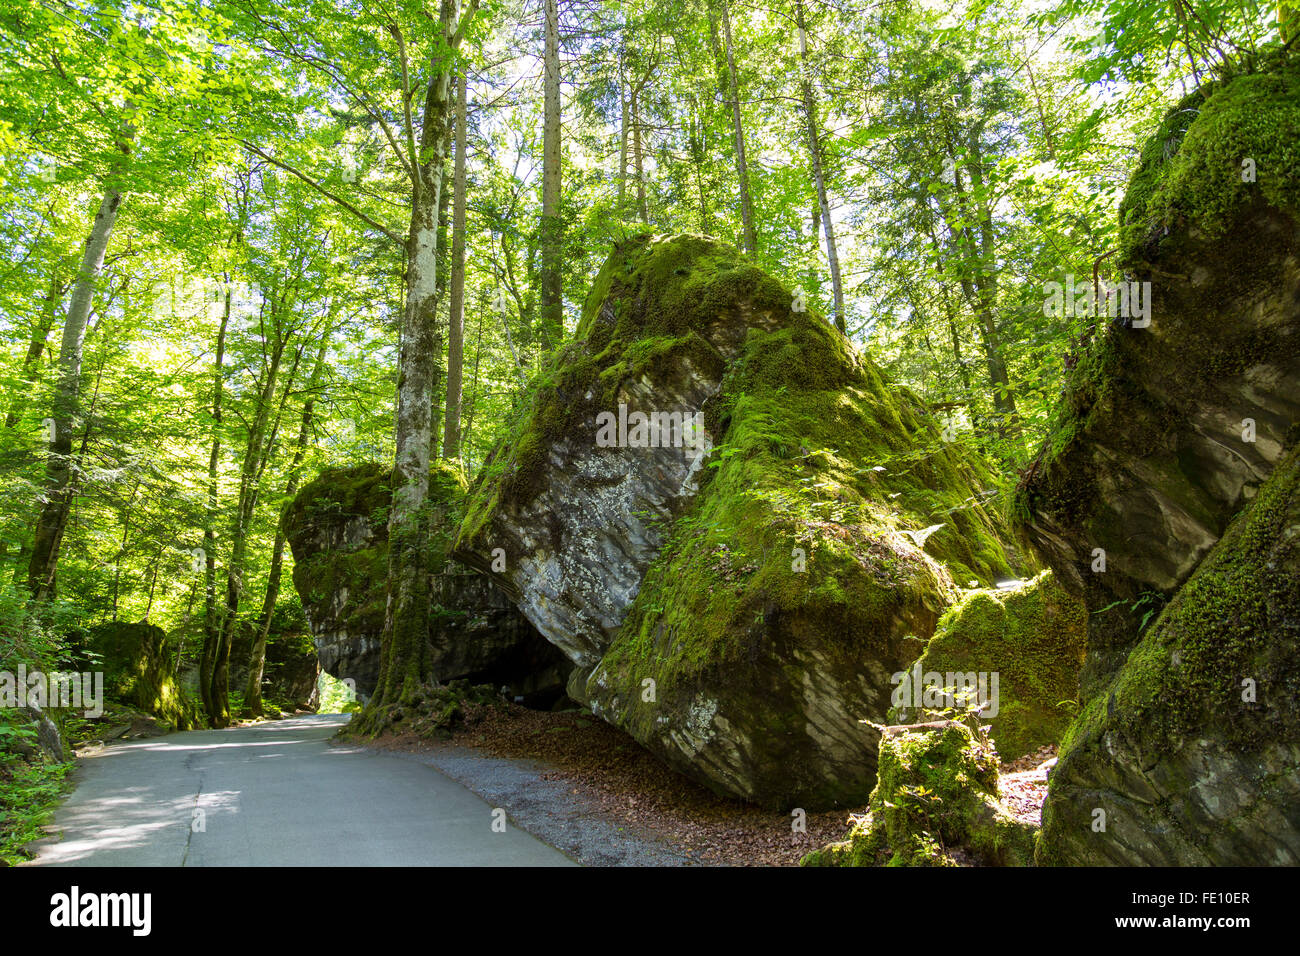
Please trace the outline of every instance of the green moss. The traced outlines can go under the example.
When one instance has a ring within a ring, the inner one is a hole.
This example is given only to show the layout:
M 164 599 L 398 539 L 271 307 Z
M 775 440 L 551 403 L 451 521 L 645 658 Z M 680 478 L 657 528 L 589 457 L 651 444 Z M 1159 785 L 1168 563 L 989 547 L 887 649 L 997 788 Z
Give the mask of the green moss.
M 389 568 L 388 511 L 392 501 L 391 470 L 374 463 L 323 470 L 314 480 L 303 487 L 283 512 L 282 523 L 295 554 L 293 579 L 303 604 L 318 611 L 330 608 L 338 594 L 347 591 L 347 601 L 339 617 L 344 628 L 353 634 L 381 634 L 387 603 L 386 588 Z M 454 535 L 462 516 L 467 485 L 462 471 L 455 464 L 439 461 L 430 466 L 427 514 L 421 526 L 428 530 L 429 568 L 440 569 L 446 564 Z M 322 549 L 319 538 L 341 534 L 353 520 L 365 521 L 364 543 L 350 547 L 337 540 Z
M 185 697 L 174 677 L 175 651 L 162 628 L 145 623 L 107 622 L 89 629 L 85 647 L 95 655 L 94 668 L 103 670 L 106 695 L 155 716 L 179 730 L 189 730 L 199 723 L 197 704 Z
M 953 866 L 970 857 L 976 863 L 1019 866 L 1032 865 L 1036 828 L 1020 823 L 1002 806 L 997 797 L 998 756 L 989 742 L 958 722 L 945 722 L 940 725 L 914 728 L 886 728 L 880 744 L 879 777 L 866 815 L 855 821 L 847 838 L 804 857 L 801 866 Z
M 942 440 L 937 424 L 912 394 L 894 387 L 818 315 L 791 310 L 792 294 L 723 244 L 696 236 L 639 237 L 618 247 L 596 280 L 574 343 L 540 379 L 528 410 L 474 487 L 458 545 L 472 549 L 494 513 L 529 500 L 529 471 L 543 453 L 598 409 L 615 407 L 620 387 L 652 370 L 654 382 L 670 380 L 687 363 L 721 377 L 721 391 L 705 405 L 705 423 L 716 442 L 691 510 L 675 521 L 596 677 L 621 690 L 619 722 L 641 740 L 654 736 L 651 724 L 668 709 L 683 712 L 701 689 L 718 688 L 757 733 L 801 747 L 803 717 L 769 705 L 801 678 L 778 671 L 768 650 L 773 642 L 831 658 L 820 664 L 851 683 L 860 683 L 864 660 L 904 663 L 899 639 L 909 632 L 927 635 L 955 592 L 946 564 L 962 577 L 986 583 L 1014 575 L 1003 544 L 1008 534 L 1002 517 L 983 507 L 981 494 L 995 482 L 985 466 Z M 829 804 L 862 793 L 863 779 L 845 779 L 820 796 Z M 646 679 L 656 680 L 659 699 L 642 707 L 637 691 Z M 940 524 L 921 549 L 906 534 Z M 727 362 L 711 341 L 730 336 Z M 734 693 L 737 680 L 751 680 L 753 691 Z
M 1086 649 L 1087 613 L 1081 601 L 1059 588 L 1050 571 L 1046 571 L 1017 589 L 972 591 L 945 612 L 918 662 L 921 672 L 998 674 L 998 713 L 990 720 L 991 734 L 1003 759 L 1013 759 L 1045 745 L 1058 743 L 1076 710 L 1079 697 L 1079 675 Z M 918 709 L 890 716 L 901 721 L 922 719 Z
M 1211 237 L 1224 234 L 1242 205 L 1258 199 L 1295 216 L 1300 215 L 1300 59 L 1271 55 L 1262 64 L 1262 69 L 1241 73 L 1192 93 L 1172 109 L 1145 148 L 1121 209 L 1121 266 L 1130 267 L 1150 258 L 1163 233 L 1188 221 Z M 1255 181 L 1243 176 L 1244 160 L 1254 161 Z
M 1295 781 L 1295 766 L 1276 757 L 1300 737 L 1300 537 L 1300 448 L 1293 448 L 1131 651 L 1117 672 L 1090 701 L 1065 734 L 1044 809 L 1040 862 L 1133 861 L 1147 853 L 1160 862 L 1247 861 L 1251 851 L 1232 856 L 1233 834 L 1275 832 L 1276 816 L 1260 824 L 1272 806 L 1294 803 L 1281 780 Z M 1112 793 L 1141 805 L 1123 819 L 1133 842 L 1109 845 L 1114 854 L 1078 838 L 1089 822 L 1079 808 L 1081 794 L 1092 808 Z M 1231 785 L 1218 777 L 1220 761 L 1229 754 L 1235 771 Z M 1269 780 L 1258 768 L 1287 766 L 1284 776 Z
M 1295 521 L 1300 509 L 1300 449 L 1293 449 L 1189 580 L 1139 642 L 1105 695 L 1082 715 L 1065 743 L 1074 746 L 1104 731 L 1143 741 L 1153 754 L 1179 747 L 1186 738 L 1213 730 L 1227 745 L 1247 752 L 1279 739 L 1294 739 L 1300 728 L 1294 694 L 1297 654 L 1294 629 L 1300 625 L 1300 586 L 1296 579 Z M 1248 677 L 1261 688 L 1257 704 L 1243 707 L 1243 682 Z

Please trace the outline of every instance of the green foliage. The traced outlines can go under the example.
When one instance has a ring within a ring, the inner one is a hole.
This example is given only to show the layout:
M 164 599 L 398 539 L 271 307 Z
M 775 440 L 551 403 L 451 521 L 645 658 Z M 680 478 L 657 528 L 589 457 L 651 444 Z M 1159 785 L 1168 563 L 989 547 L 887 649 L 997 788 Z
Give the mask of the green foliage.
M 6 751 L 6 730 L 14 731 L 0 711 L 0 865 L 13 866 L 31 858 L 25 848 L 27 844 L 45 835 L 42 827 L 48 820 L 63 793 L 68 789 L 67 776 L 72 767 L 71 763 L 55 763 L 39 757 L 29 760 Z

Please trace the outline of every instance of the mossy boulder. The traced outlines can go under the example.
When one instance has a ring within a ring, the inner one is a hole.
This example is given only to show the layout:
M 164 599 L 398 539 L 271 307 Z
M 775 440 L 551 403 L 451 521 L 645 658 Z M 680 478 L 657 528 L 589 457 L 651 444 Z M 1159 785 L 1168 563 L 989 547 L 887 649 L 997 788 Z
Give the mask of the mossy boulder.
M 104 673 L 104 689 L 107 696 L 162 719 L 178 730 L 187 730 L 199 725 L 197 705 L 184 696 L 175 676 L 176 652 L 163 629 L 153 624 L 122 622 L 104 622 L 90 628 L 82 641 L 82 648 L 95 656 L 90 659 L 90 667 Z
M 804 856 L 802 866 L 889 866 L 1032 865 L 1037 828 L 1016 819 L 998 800 L 999 756 L 986 736 L 957 721 L 939 721 L 926 724 L 884 727 L 880 743 L 879 780 L 871 796 L 868 812 L 855 821 L 847 838 Z
M 322 668 L 336 678 L 354 680 L 357 694 L 364 699 L 372 693 L 379 675 L 388 568 L 387 512 L 391 504 L 390 469 L 373 464 L 327 469 L 300 491 L 281 517 L 294 558 L 293 578 Z M 430 475 L 431 577 L 429 633 L 435 677 L 440 681 L 462 678 L 508 686 L 516 695 L 549 701 L 561 694 L 568 669 L 562 656 L 547 643 L 487 577 L 448 560 L 448 545 L 464 509 L 465 482 L 457 468 L 437 462 Z
M 1235 514 L 1249 501 L 1295 439 L 1300 415 L 1300 71 L 1300 61 L 1273 57 L 1263 72 L 1243 73 L 1209 87 L 1175 108 L 1146 149 L 1122 207 L 1123 259 L 1133 281 L 1151 283 L 1150 326 L 1112 320 L 1101 326 L 1076 365 L 1040 453 L 1022 479 L 1015 506 L 1026 536 L 1068 590 L 1084 597 L 1090 615 L 1088 657 L 1082 680 L 1085 699 L 1098 691 L 1121 668 L 1139 633 L 1210 552 Z M 1255 181 L 1243 181 L 1246 159 L 1253 160 Z
M 1300 448 L 1293 449 L 1137 644 L 1116 676 L 1070 728 L 1049 781 L 1039 856 L 1041 863 L 1096 865 L 1300 865 Z
M 986 470 L 944 441 L 933 418 L 913 395 L 892 385 L 819 316 L 799 309 L 799 298 L 723 243 L 700 236 L 639 236 L 619 244 L 597 277 L 574 340 L 545 370 L 507 440 L 493 453 L 472 490 L 456 553 L 497 574 L 538 629 L 577 665 L 568 692 L 676 767 L 720 791 L 774 807 L 860 805 L 875 782 L 876 735 L 860 718 L 882 719 L 889 705 L 890 676 L 910 662 L 958 591 L 953 582 L 1013 577 L 1000 519 L 981 504 L 994 483 Z M 624 441 L 601 443 L 602 424 L 640 413 L 694 420 L 703 433 L 693 447 Z
M 1044 571 L 1033 579 L 1010 587 L 969 591 L 943 615 L 925 649 L 908 678 L 895 691 L 891 719 L 901 723 L 923 719 L 925 701 L 914 685 L 923 685 L 929 675 L 942 675 L 940 687 L 959 696 L 967 688 L 981 688 L 990 705 L 984 716 L 1002 759 L 1012 760 L 1046 745 L 1058 744 L 1078 708 L 1079 678 L 1086 649 L 1087 613 L 1081 601 L 1056 584 L 1052 571 Z
M 1273 52 L 1180 102 L 1148 145 L 1121 209 L 1121 258 L 1136 279 L 1152 283 L 1152 326 L 1106 325 L 1080 360 L 1043 450 L 1022 481 L 1016 502 L 1026 535 L 1069 589 L 1082 595 L 1090 612 L 1087 661 L 1081 679 L 1082 712 L 1066 732 L 1049 786 L 1038 858 L 1041 863 L 1151 865 L 1300 863 L 1300 730 L 1296 701 L 1300 656 L 1300 578 L 1296 440 L 1300 432 L 1300 60 Z

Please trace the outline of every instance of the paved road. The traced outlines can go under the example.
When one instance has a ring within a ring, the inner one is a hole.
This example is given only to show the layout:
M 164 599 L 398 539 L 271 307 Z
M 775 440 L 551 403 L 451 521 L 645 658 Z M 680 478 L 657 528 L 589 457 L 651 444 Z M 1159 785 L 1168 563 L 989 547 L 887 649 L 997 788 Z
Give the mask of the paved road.
M 172 866 L 571 865 L 570 859 L 507 821 L 504 833 L 493 831 L 494 808 L 450 778 L 422 763 L 353 746 L 331 745 L 327 741 L 348 718 L 323 714 L 218 731 L 196 731 L 112 746 L 79 762 L 76 789 L 52 821 L 64 839 L 42 843 L 33 865 Z

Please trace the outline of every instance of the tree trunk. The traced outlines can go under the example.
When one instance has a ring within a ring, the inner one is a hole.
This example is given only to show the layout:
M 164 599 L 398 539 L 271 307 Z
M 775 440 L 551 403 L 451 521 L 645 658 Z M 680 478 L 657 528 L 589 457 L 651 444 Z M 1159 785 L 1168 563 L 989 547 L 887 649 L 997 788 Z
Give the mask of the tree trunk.
M 727 70 L 727 92 L 731 107 L 744 243 L 744 251 L 752 255 L 757 252 L 757 244 L 748 177 L 744 132 L 741 114 L 738 83 L 729 13 L 728 0 L 720 0 L 720 5 Z
M 620 99 L 620 154 L 618 180 L 617 207 L 618 218 L 623 218 L 626 199 L 626 183 L 629 155 L 629 122 L 628 99 L 626 88 L 626 77 L 620 67 L 619 87 Z
M 211 677 L 209 721 L 214 728 L 229 726 L 230 717 L 228 696 L 230 652 L 243 593 L 247 559 L 248 533 L 258 499 L 260 475 L 275 437 L 268 437 L 270 415 L 274 402 L 286 339 L 277 332 L 254 416 L 249 431 L 242 465 L 239 496 L 231 528 L 231 549 L 227 565 L 226 596 L 214 657 Z
M 263 606 L 258 621 L 258 630 L 251 649 L 245 690 L 243 716 L 258 717 L 264 715 L 261 688 L 265 666 L 266 649 L 274 611 L 280 593 L 286 537 L 281 523 L 277 521 L 277 525 Z M 332 323 L 327 321 L 309 380 L 295 450 L 285 491 L 285 499 L 290 502 L 296 495 L 312 426 L 315 397 L 324 369 L 332 331 Z
M 561 219 L 561 107 L 558 0 L 544 0 L 545 15 L 544 71 L 543 176 L 543 204 L 541 222 L 540 330 L 544 349 L 552 349 L 558 346 L 563 336 L 562 272 L 563 264 L 563 225 Z
M 402 327 L 395 436 L 396 449 L 392 501 L 389 514 L 389 575 L 379 681 L 360 728 L 379 731 L 387 722 L 387 709 L 407 699 L 432 676 L 428 645 L 429 575 L 427 545 L 427 503 L 431 442 L 431 403 L 441 383 L 436 381 L 437 357 L 442 349 L 436 314 L 437 212 L 449 142 L 450 91 L 454 49 L 458 41 L 456 0 L 443 0 L 440 15 L 442 37 L 432 57 L 421 129 L 419 162 L 413 171 L 413 204 L 407 243 L 407 298 Z M 474 5 L 465 16 L 473 16 Z
M 64 325 L 59 358 L 59 377 L 53 404 L 53 427 L 46 466 L 45 503 L 37 521 L 28 573 L 28 589 L 37 601 L 53 598 L 59 550 L 71 505 L 70 493 L 72 430 L 78 407 L 84 338 L 94 294 L 122 198 L 112 186 L 106 189 L 85 247 L 77 279 L 73 288 Z
M 206 715 L 213 712 L 211 689 L 217 646 L 220 640 L 221 626 L 216 598 L 216 541 L 215 524 L 219 506 L 218 487 L 221 441 L 225 339 L 231 312 L 231 292 L 227 290 L 223 307 L 222 321 L 219 327 L 215 354 L 212 409 L 213 429 L 207 476 L 207 506 L 205 518 L 203 555 L 205 588 L 204 639 L 200 656 L 199 680 L 200 696 Z
M 466 227 L 467 77 L 463 70 L 458 83 L 456 119 L 456 152 L 454 170 L 454 216 L 452 234 L 446 412 L 443 457 L 451 461 L 460 458 L 460 427 L 462 395 L 464 336 L 465 231 Z
M 692 93 L 689 100 L 690 108 L 683 132 L 691 155 L 697 189 L 699 204 L 699 218 L 701 234 L 712 235 L 712 223 L 703 174 L 707 158 L 707 118 L 701 112 L 696 95 Z
M 812 89 L 805 24 L 802 0 L 796 0 L 796 10 L 799 32 L 802 75 L 802 94 L 811 160 L 820 211 L 820 218 L 825 238 L 828 266 L 831 274 L 833 295 L 833 322 L 841 333 L 847 333 L 846 321 L 838 255 L 824 175 L 821 141 Z
M 630 94 L 634 168 L 636 178 L 638 215 L 642 223 L 648 224 L 649 220 L 642 146 L 641 127 L 639 107 L 640 89 L 635 87 Z
M 430 431 L 430 450 L 431 460 L 439 459 L 442 434 L 444 425 L 443 404 L 445 397 L 443 389 L 447 371 L 443 348 L 448 323 L 443 320 L 444 308 L 447 304 L 448 278 L 450 271 L 450 262 L 448 234 L 450 225 L 450 210 L 452 190 L 447 187 L 447 170 L 443 170 L 439 192 L 437 253 L 438 263 L 436 271 L 437 351 L 434 357 L 434 386 L 431 410 Z M 447 140 L 451 140 L 454 111 L 449 111 L 447 118 Z

